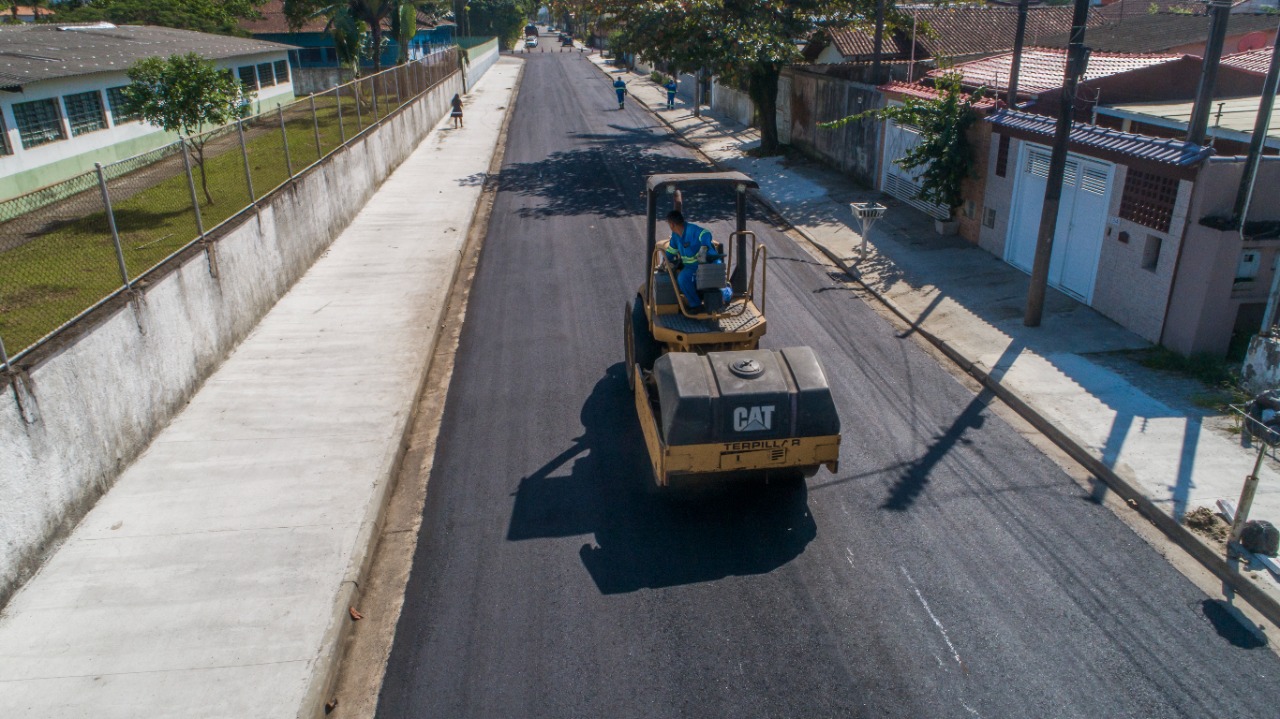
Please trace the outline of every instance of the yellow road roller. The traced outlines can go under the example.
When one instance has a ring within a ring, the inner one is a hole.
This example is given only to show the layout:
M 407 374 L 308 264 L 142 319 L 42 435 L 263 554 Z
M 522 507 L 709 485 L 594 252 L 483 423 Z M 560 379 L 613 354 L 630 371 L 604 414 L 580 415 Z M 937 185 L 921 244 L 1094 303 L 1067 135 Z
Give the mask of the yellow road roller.
M 625 338 L 627 373 L 657 486 L 668 487 L 676 479 L 812 476 L 822 466 L 837 472 L 840 442 L 840 422 L 824 371 L 811 348 L 759 349 L 759 342 L 766 330 L 767 249 L 746 226 L 747 191 L 759 186 L 745 174 L 733 172 L 652 175 L 647 178 L 647 232 L 644 281 L 625 309 Z M 666 256 L 667 241 L 658 241 L 658 199 L 692 187 L 731 187 L 736 199 L 736 226 L 726 243 L 713 243 L 715 260 L 695 264 L 698 306 L 692 307 L 679 288 L 678 269 Z

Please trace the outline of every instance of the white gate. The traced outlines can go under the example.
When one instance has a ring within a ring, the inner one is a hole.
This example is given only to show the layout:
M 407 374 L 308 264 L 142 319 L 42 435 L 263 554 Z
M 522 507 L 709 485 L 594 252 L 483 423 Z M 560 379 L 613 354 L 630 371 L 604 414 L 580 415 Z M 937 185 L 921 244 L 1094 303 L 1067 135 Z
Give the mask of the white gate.
M 1114 165 L 1073 154 L 1068 154 L 1050 264 L 1048 283 L 1087 304 L 1091 302 L 1108 210 Z M 1024 143 L 1020 154 L 1005 254 L 1005 261 L 1029 273 L 1032 269 L 1051 156 L 1047 148 Z
M 925 168 L 918 168 L 914 171 L 910 172 L 897 165 L 896 161 L 921 142 L 920 134 L 912 128 L 898 125 L 890 119 L 885 126 L 885 141 L 881 172 L 881 190 L 905 202 L 938 219 L 949 219 L 950 208 L 921 200 L 917 196 L 920 189 L 919 176 Z

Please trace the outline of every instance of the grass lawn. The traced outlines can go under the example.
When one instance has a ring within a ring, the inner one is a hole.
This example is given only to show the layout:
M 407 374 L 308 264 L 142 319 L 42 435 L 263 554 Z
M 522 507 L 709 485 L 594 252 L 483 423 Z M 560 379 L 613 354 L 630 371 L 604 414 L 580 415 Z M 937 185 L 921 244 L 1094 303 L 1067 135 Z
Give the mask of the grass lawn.
M 37 238 L 0 254 L 0 334 L 10 355 L 16 354 L 120 287 L 122 283 L 105 212 L 99 211 L 75 221 L 52 225 Z M 180 163 L 171 162 L 171 173 L 142 170 L 108 182 L 114 213 L 129 276 L 135 278 L 199 236 L 187 180 Z M 209 143 L 204 166 L 211 202 L 203 194 L 198 168 L 193 168 L 203 224 L 207 231 L 247 207 L 251 200 L 237 137 L 234 132 Z M 295 174 L 342 145 L 337 98 L 329 94 L 316 97 L 316 125 L 307 99 L 290 105 L 283 110 L 292 168 Z M 279 115 L 267 114 L 244 124 L 254 192 L 260 197 L 289 180 Z M 348 139 L 375 120 L 367 82 L 357 125 L 356 97 L 345 87 L 341 99 L 342 126 Z M 381 118 L 397 107 L 394 85 L 388 82 L 390 93 L 378 93 L 376 118 Z M 76 200 L 90 203 L 87 193 Z

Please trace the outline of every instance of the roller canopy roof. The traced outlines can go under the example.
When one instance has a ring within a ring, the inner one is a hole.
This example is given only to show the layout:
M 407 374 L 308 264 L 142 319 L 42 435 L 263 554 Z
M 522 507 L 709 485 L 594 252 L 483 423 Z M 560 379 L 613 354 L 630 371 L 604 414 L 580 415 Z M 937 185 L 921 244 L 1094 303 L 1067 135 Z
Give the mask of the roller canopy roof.
M 661 174 L 648 176 L 647 187 L 650 193 L 658 191 L 668 186 L 676 186 L 682 188 L 694 186 L 717 185 L 734 185 L 741 184 L 751 189 L 755 189 L 759 187 L 757 183 L 746 175 L 740 172 L 709 172 L 705 173 Z

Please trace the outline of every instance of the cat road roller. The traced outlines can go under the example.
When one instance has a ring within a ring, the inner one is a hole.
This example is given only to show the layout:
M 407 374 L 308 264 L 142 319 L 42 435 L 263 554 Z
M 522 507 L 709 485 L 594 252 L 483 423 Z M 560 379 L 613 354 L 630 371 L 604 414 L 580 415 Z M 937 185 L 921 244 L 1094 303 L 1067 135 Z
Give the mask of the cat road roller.
M 626 369 L 657 487 L 716 477 L 727 479 L 812 476 L 822 466 L 837 472 L 841 425 L 824 372 L 811 348 L 759 349 L 759 343 L 766 330 L 767 249 L 746 226 L 747 191 L 759 185 L 741 172 L 654 175 L 647 178 L 647 230 L 644 280 L 635 297 L 625 308 Z M 697 289 L 703 304 L 694 312 L 678 288 L 676 268 L 663 259 L 667 241 L 658 242 L 659 197 L 694 187 L 729 187 L 736 197 L 736 228 L 725 244 L 715 243 L 720 261 L 699 263 L 696 268 Z

